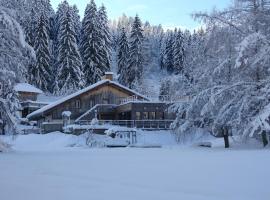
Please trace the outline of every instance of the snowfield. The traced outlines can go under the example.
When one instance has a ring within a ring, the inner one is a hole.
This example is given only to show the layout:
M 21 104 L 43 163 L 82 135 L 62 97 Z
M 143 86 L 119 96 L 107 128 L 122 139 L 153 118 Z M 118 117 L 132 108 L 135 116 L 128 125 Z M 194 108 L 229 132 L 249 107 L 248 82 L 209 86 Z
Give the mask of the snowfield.
M 161 133 L 151 134 L 139 138 L 140 142 L 155 141 L 155 143 L 163 143 L 164 148 L 151 149 L 129 148 L 118 148 L 114 149 L 98 148 L 91 149 L 86 147 L 83 136 L 79 137 L 54 133 L 55 134 L 19 136 L 13 142 L 10 137 L 1 137 L 2 140 L 7 141 L 13 145 L 13 151 L 0 154 L 0 200 L 13 200 L 23 199 L 32 200 L 65 200 L 84 199 L 103 200 L 107 199 L 116 200 L 177 200 L 181 199 L 186 200 L 268 200 L 270 195 L 269 184 L 270 177 L 269 168 L 270 164 L 269 149 L 264 150 L 256 149 L 252 150 L 236 149 L 225 150 L 219 147 L 213 148 L 179 147 L 175 145 L 169 134 Z

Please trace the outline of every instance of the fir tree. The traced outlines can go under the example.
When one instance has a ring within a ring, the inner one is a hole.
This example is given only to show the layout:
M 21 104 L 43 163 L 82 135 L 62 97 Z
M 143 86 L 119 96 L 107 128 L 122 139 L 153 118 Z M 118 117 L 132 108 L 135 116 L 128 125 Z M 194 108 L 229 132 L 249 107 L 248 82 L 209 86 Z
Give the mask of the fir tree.
M 79 45 L 81 37 L 81 29 L 82 25 L 80 19 L 79 11 L 76 5 L 73 5 L 71 8 L 70 12 L 71 11 L 70 15 L 71 14 L 74 25 L 75 35 L 78 46 Z
M 82 35 L 81 48 L 81 52 L 83 63 L 83 68 L 86 80 L 86 84 L 92 84 L 100 80 L 103 73 L 99 67 L 99 64 L 102 59 L 99 53 L 99 50 L 102 45 L 98 39 L 99 33 L 98 34 L 99 29 L 98 26 L 97 9 L 94 0 L 91 0 L 90 4 L 87 5 L 87 6 L 82 24 Z
M 124 28 L 122 28 L 122 32 L 120 38 L 119 45 L 118 56 L 117 54 L 118 62 L 118 70 L 119 78 L 118 80 L 121 84 L 126 85 L 128 84 L 126 77 L 128 69 L 129 53 L 129 49 L 128 40 L 126 34 L 126 32 Z
M 52 62 L 53 70 L 52 68 L 53 74 L 57 74 L 59 61 L 58 63 L 59 51 L 58 53 L 60 42 L 60 27 L 61 21 L 62 21 L 64 16 L 66 16 L 66 13 L 69 8 L 69 5 L 67 1 L 65 0 L 59 4 L 57 10 L 57 11 L 53 19 L 53 28 L 52 33 L 53 31 L 52 46 Z M 56 78 L 57 78 L 55 75 L 54 86 L 53 84 L 54 90 L 54 91 L 58 91 L 58 89 L 56 89 L 58 86 L 56 82 L 57 81 Z
M 131 88 L 138 86 L 141 82 L 142 75 L 143 71 L 143 44 L 144 37 L 143 36 L 143 32 L 142 28 L 141 21 L 138 15 L 136 15 L 132 28 L 130 39 L 130 55 L 127 74 L 126 73 L 127 77 L 128 86 Z
M 100 40 L 100 44 L 101 44 L 99 53 L 101 58 L 99 65 L 100 70 L 104 73 L 110 71 L 111 50 L 111 36 L 110 31 L 108 25 L 108 20 L 105 6 L 103 4 L 99 9 L 97 15 L 98 19 L 99 29 L 98 40 Z
M 34 47 L 36 53 L 36 57 L 37 61 L 36 64 L 30 71 L 31 74 L 30 81 L 39 88 L 45 91 L 48 91 L 52 88 L 50 88 L 52 77 L 51 75 L 50 62 L 49 39 L 46 18 L 42 15 L 41 14 L 38 24 L 35 42 Z
M 183 35 L 181 31 L 182 30 L 179 30 L 176 35 L 176 36 L 173 48 L 173 58 L 174 58 L 173 62 L 174 72 L 177 74 L 181 73 L 183 71 L 184 65 L 185 52 L 184 49 L 184 40 Z
M 68 10 L 62 21 L 60 25 L 60 35 L 59 33 L 60 41 L 58 63 L 58 70 L 59 68 L 57 79 L 57 89 L 60 89 L 56 93 L 64 94 L 72 92 L 79 89 L 83 86 L 83 82 L 81 68 L 82 65 L 80 56 L 77 45 L 75 34 L 74 25 L 70 11 Z
M 38 20 L 36 19 L 37 15 L 34 8 L 32 8 L 30 13 L 31 13 L 29 17 L 27 18 L 25 30 L 26 41 L 30 46 L 34 47 L 36 28 L 36 25 Z
M 163 57 L 164 61 L 163 60 L 164 64 L 164 68 L 166 68 L 169 73 L 173 73 L 174 69 L 174 64 L 173 53 L 174 37 L 174 36 L 172 32 L 170 32 L 167 38 L 165 47 L 164 58 Z

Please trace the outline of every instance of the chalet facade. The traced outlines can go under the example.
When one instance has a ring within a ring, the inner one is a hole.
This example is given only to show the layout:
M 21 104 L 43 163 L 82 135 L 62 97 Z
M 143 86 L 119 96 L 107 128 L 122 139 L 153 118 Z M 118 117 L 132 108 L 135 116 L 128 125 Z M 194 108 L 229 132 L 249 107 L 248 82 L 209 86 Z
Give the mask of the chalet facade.
M 34 86 L 27 83 L 20 83 L 14 86 L 14 90 L 18 93 L 18 97 L 21 105 L 21 111 L 20 109 L 21 115 L 21 117 L 24 118 L 29 114 L 41 108 L 46 105 L 48 104 L 46 103 L 42 103 L 37 101 L 38 95 L 42 94 L 44 92 Z
M 38 95 L 43 93 L 44 92 L 34 86 L 27 83 L 19 83 L 14 86 L 14 90 L 18 93 L 19 97 L 19 99 L 21 102 L 28 101 L 37 101 L 37 97 Z
M 65 122 L 63 114 L 67 112 L 71 113 L 69 117 L 69 123 L 74 124 L 88 124 L 92 119 L 96 118 L 101 121 L 114 123 L 118 123 L 122 122 L 127 124 L 142 121 L 170 120 L 174 119 L 174 115 L 167 113 L 167 104 L 160 102 L 151 102 L 150 99 L 116 82 L 112 81 L 112 73 L 107 73 L 104 79 L 88 87 L 48 105 L 28 115 L 27 118 L 33 121 L 37 121 L 38 126 L 46 132 L 57 131 L 61 131 Z

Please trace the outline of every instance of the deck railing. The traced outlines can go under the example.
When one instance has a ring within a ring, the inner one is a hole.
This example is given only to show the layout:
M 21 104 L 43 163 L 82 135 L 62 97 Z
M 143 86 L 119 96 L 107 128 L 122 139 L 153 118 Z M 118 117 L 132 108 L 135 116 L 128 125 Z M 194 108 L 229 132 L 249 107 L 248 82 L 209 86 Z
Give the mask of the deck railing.
M 148 95 L 144 96 L 151 101 L 154 102 L 163 102 L 167 103 L 182 102 L 187 102 L 191 100 L 193 98 L 190 96 L 171 96 L 167 95 L 155 96 L 146 96 Z M 132 96 L 125 98 L 121 100 L 121 104 L 127 103 L 130 102 L 139 102 L 148 101 L 148 100 L 137 97 L 139 96 L 133 95 L 135 96 Z
M 173 120 L 99 120 L 98 123 L 98 125 L 111 125 L 127 127 L 131 128 L 150 129 L 166 129 L 166 130 L 170 129 L 170 126 L 173 122 Z M 83 125 L 91 125 L 91 121 L 85 120 L 81 120 L 77 122 L 76 123 L 76 124 Z

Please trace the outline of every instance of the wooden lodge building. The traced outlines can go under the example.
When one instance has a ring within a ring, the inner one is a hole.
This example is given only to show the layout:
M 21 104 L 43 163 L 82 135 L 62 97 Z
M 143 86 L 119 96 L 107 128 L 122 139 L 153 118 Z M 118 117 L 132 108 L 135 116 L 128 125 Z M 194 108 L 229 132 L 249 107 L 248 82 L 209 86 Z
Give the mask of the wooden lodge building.
M 24 118 L 29 114 L 41 108 L 46 105 L 48 104 L 46 103 L 39 102 L 37 101 L 38 95 L 43 94 L 43 91 L 42 91 L 34 86 L 27 83 L 19 83 L 14 86 L 14 90 L 18 93 L 18 96 L 21 106 L 20 114 L 22 118 Z
M 113 73 L 106 73 L 102 80 L 79 91 L 41 108 L 28 115 L 27 118 L 32 121 L 37 121 L 37 125 L 41 128 L 43 132 L 62 131 L 64 125 L 70 124 L 85 125 L 90 124 L 93 119 L 97 118 L 100 123 L 109 123 L 115 125 L 119 125 L 131 127 L 144 128 L 146 126 L 150 128 L 169 128 L 170 124 L 175 117 L 175 115 L 167 112 L 168 104 L 160 101 L 151 101 L 149 98 L 114 81 L 113 80 Z M 67 120 L 65 113 L 70 113 Z

